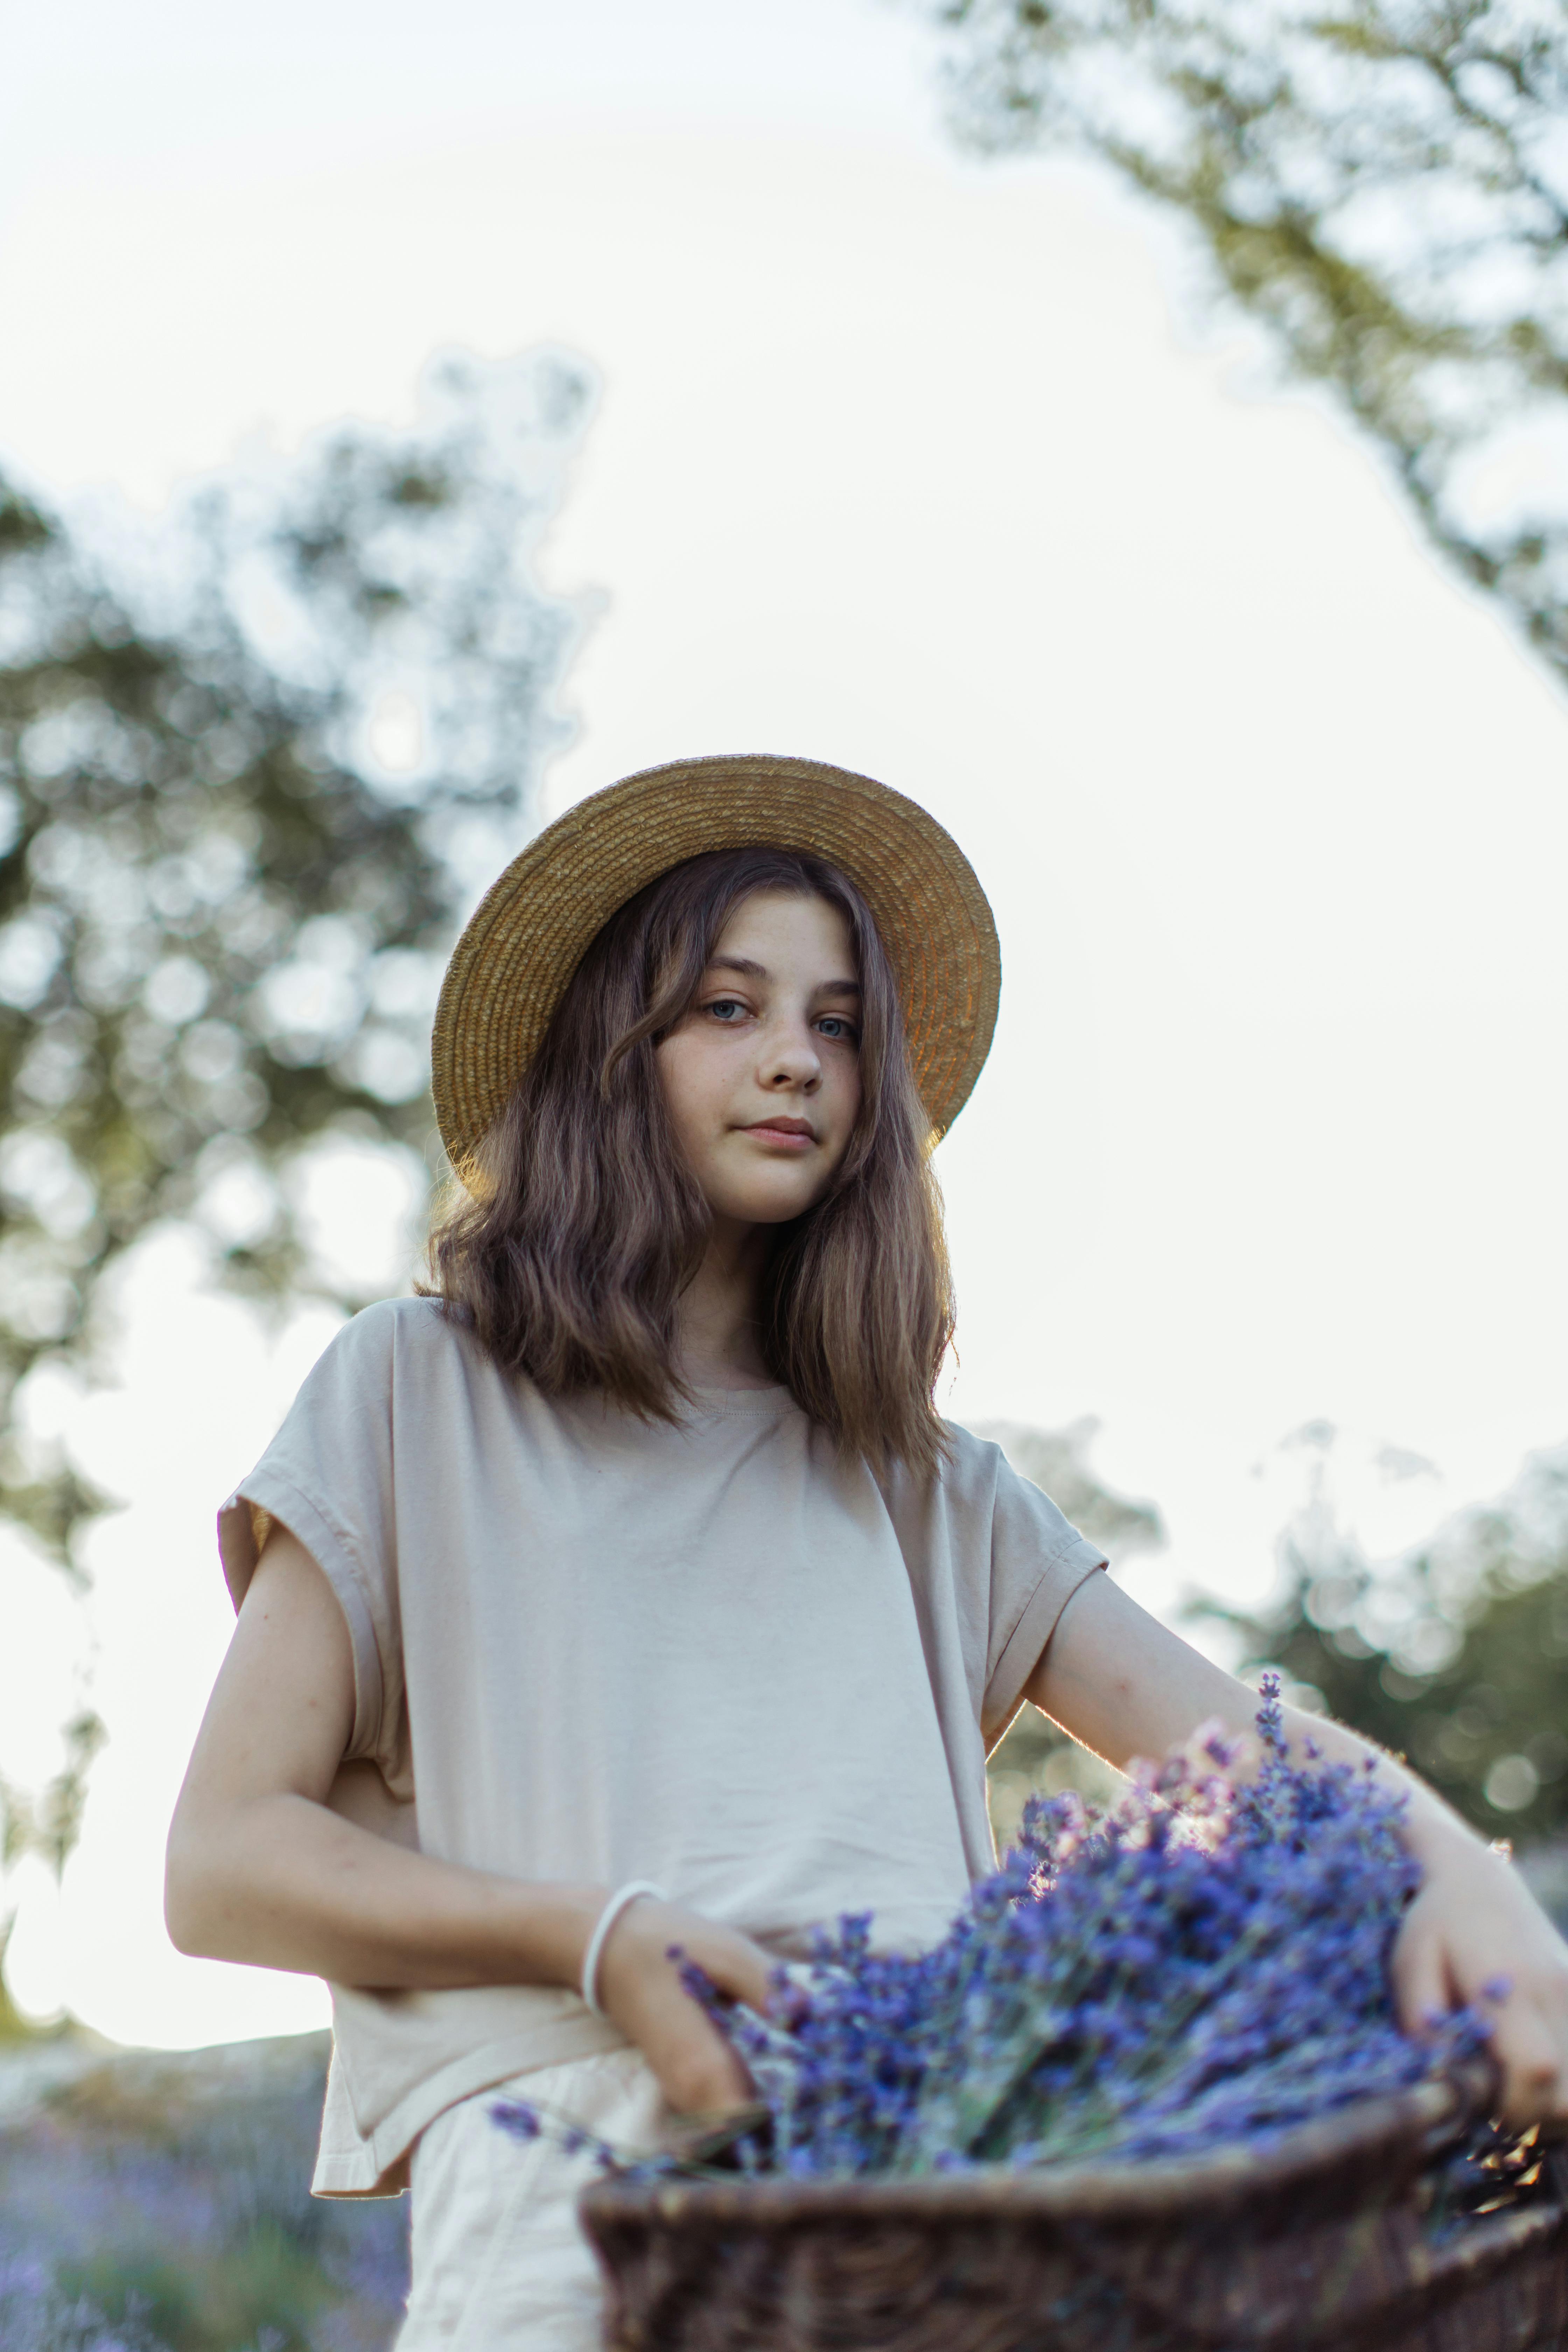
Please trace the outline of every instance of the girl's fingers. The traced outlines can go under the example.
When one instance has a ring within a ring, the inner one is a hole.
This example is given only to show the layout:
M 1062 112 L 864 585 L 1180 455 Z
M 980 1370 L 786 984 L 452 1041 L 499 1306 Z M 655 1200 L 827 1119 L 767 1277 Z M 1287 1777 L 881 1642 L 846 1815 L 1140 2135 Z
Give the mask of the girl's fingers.
M 679 1997 L 684 2006 L 649 2019 L 639 2042 L 661 2085 L 668 2105 L 680 2115 L 719 2116 L 751 2104 L 754 2092 L 742 2061 L 702 2011 L 683 1994 Z
M 1568 2116 L 1568 2055 L 1561 2038 L 1533 2002 L 1514 1995 L 1501 2004 L 1490 2047 L 1503 2075 L 1503 2119 L 1521 2128 L 1537 2120 Z
M 1553 2095 L 1546 2109 L 1546 2120 L 1552 2126 L 1555 2137 L 1568 2134 L 1568 1986 L 1559 1985 L 1553 1989 L 1554 1998 L 1547 2003 L 1546 2013 L 1548 2028 L 1552 2034 L 1558 2060 Z
M 1418 2037 L 1457 2007 L 1468 2006 L 1490 2025 L 1489 2052 L 1498 2071 L 1501 2117 L 1514 2128 L 1568 2116 L 1568 1949 L 1510 1875 L 1497 1874 L 1490 1857 L 1474 1889 L 1428 1882 L 1407 1913 L 1394 1955 L 1393 1976 L 1398 2018 L 1404 2030 Z
M 670 2108 L 682 2115 L 726 2114 L 751 2104 L 753 2091 L 742 2063 L 682 1980 L 680 1956 L 699 1966 L 721 1993 L 761 2006 L 766 1996 L 770 1962 L 748 1939 L 668 1904 L 649 1899 L 632 1906 L 616 1921 L 601 1954 L 598 1980 L 601 2000 L 614 2021 L 647 2057 Z
M 767 2008 L 775 1964 L 763 1951 L 738 1936 L 702 1962 L 710 1979 L 721 1992 L 762 2012 Z
M 1436 1936 L 1426 1931 L 1413 1911 L 1396 1945 L 1392 1967 L 1398 2022 L 1405 2032 L 1416 2038 L 1427 2032 L 1453 2006 L 1451 1984 L 1443 1947 Z

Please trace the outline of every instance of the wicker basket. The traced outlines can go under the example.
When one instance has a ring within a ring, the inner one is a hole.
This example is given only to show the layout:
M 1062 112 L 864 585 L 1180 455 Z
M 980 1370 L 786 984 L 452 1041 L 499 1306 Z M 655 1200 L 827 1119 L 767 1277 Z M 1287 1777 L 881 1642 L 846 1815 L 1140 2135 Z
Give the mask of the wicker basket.
M 908 2181 L 599 2181 L 581 2208 L 610 2283 L 606 2343 L 614 2352 L 1568 2352 L 1568 2222 L 1559 2157 L 1553 2190 L 1436 2236 L 1424 2222 L 1431 2162 L 1466 2126 L 1462 2100 L 1437 2084 L 1359 2105 L 1290 2131 L 1263 2154 L 1231 2148 L 1194 2161 L 1089 2165 L 1038 2175 L 983 2172 Z

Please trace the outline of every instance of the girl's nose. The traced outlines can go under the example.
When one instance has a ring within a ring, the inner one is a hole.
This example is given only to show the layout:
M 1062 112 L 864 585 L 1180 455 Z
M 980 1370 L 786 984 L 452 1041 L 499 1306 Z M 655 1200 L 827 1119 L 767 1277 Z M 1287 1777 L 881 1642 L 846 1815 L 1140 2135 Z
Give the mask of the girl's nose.
M 763 1069 L 763 1084 L 774 1090 L 794 1089 L 811 1090 L 820 1082 L 821 1066 L 815 1044 L 807 1032 L 795 1037 L 774 1042 Z

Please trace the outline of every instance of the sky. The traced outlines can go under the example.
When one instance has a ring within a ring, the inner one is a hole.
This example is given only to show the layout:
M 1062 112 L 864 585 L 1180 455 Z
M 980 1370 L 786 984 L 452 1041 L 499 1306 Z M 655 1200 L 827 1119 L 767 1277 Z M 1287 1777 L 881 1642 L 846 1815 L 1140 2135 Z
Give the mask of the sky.
M 271 8 L 265 19 L 158 0 L 132 12 L 89 5 L 10 17 L 0 73 L 0 455 L 54 496 L 123 495 L 144 510 L 257 438 L 286 450 L 332 418 L 407 419 L 430 352 L 567 350 L 595 371 L 598 405 L 541 561 L 545 580 L 595 610 L 563 692 L 576 733 L 544 781 L 545 812 L 659 758 L 731 748 L 800 751 L 880 775 L 952 828 L 994 903 L 1005 975 L 994 1054 L 940 1158 L 960 1292 L 959 1360 L 943 1404 L 962 1420 L 1099 1421 L 1096 1465 L 1163 1510 L 1170 1545 L 1126 1564 L 1128 1588 L 1166 1612 L 1195 1584 L 1256 1598 L 1305 1470 L 1291 1433 L 1319 1420 L 1341 1428 L 1345 1501 L 1374 1549 L 1402 1542 L 1568 1434 L 1563 967 L 1558 881 L 1568 848 L 1564 705 L 1490 611 L 1433 561 L 1372 459 L 1320 399 L 1279 387 L 1253 338 L 1205 316 L 1173 235 L 1087 167 L 961 160 L 942 131 L 932 45 L 892 0 L 597 0 Z M 94 1591 L 80 1601 L 15 1547 L 0 1550 L 0 1773 L 38 1779 L 83 1675 L 111 1732 L 62 1892 L 22 1871 L 10 1981 L 29 2008 L 68 2007 L 115 2040 L 181 2044 L 321 2022 L 319 1987 L 174 1956 L 157 1913 L 163 1829 L 229 1624 L 211 1541 L 213 1509 L 259 1452 L 332 1323 L 315 1312 L 274 1333 L 201 1290 L 200 1268 L 170 1239 L 130 1270 L 121 1304 L 121 1382 L 70 1414 L 82 1457 L 126 1503 L 90 1539 Z M 406 1195 L 363 1160 L 321 1173 L 322 1231 L 407 1280 Z M 1431 1468 L 1388 1482 L 1373 1467 L 1387 1445 Z

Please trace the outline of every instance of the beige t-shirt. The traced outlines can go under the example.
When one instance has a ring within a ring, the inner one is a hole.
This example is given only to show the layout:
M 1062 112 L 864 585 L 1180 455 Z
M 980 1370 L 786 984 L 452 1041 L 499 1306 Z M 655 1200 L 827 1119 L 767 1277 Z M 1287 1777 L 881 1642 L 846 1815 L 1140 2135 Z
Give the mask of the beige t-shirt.
M 556 1402 L 505 1373 L 430 1300 L 402 1298 L 367 1308 L 337 1335 L 306 1381 L 278 1436 L 219 1517 L 224 1570 L 237 1607 L 272 1518 L 288 1527 L 323 1569 L 349 1624 L 354 1662 L 355 1721 L 333 1803 L 371 1828 L 447 1860 L 523 1879 L 657 1883 L 678 1901 L 746 1932 L 783 1958 L 805 1955 L 816 1925 L 869 1909 L 884 1946 L 918 1946 L 941 1937 L 972 1881 L 993 1866 L 984 1758 L 1008 1722 L 1068 1598 L 1104 1559 L 993 1446 L 954 1427 L 951 1462 L 932 1482 L 846 1463 L 784 1388 L 703 1392 L 681 1425 L 642 1423 L 593 1395 Z M 520 1986 L 381 1992 L 334 1986 L 334 2056 L 315 2185 L 319 2194 L 385 2194 L 402 2186 L 413 2140 L 444 2107 L 511 2074 L 617 2045 L 621 2037 L 570 1989 Z

